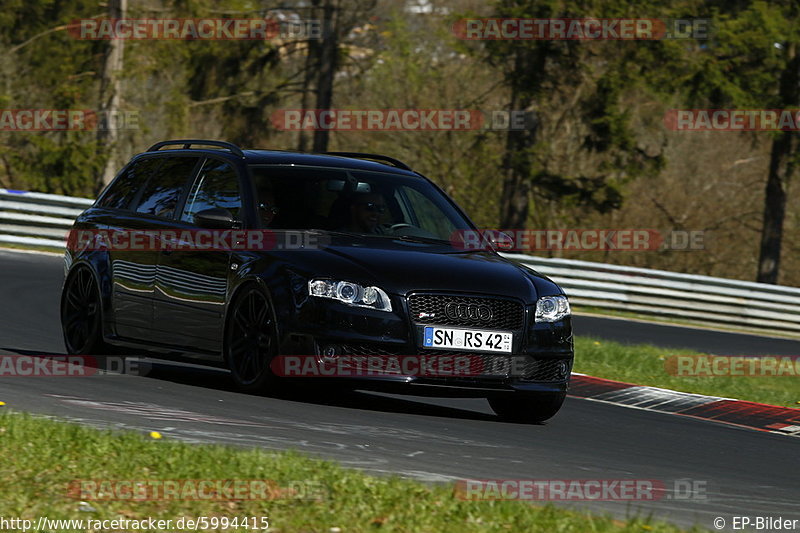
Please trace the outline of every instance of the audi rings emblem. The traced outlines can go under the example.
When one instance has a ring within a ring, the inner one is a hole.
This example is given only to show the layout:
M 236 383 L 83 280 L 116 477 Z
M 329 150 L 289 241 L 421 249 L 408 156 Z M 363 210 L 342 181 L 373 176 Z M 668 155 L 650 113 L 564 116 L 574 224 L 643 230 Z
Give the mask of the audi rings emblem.
M 487 321 L 491 319 L 493 314 L 491 309 L 488 305 L 466 304 L 457 304 L 452 302 L 445 305 L 444 310 L 447 317 L 452 320 L 460 319 L 462 320 Z

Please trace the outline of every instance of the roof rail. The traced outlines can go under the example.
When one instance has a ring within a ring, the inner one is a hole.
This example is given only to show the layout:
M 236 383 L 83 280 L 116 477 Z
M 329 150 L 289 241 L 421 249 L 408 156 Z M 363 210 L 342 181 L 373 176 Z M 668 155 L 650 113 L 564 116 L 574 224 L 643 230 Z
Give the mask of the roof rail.
M 222 141 L 195 139 L 181 139 L 179 140 L 172 140 L 159 142 L 151 146 L 147 151 L 151 152 L 160 150 L 162 147 L 172 145 L 183 145 L 183 149 L 190 149 L 192 145 L 199 145 L 214 146 L 227 149 L 237 156 L 243 158 L 244 154 L 241 148 L 231 143 Z
M 324 152 L 324 154 L 345 157 L 363 159 L 370 159 L 389 164 L 395 167 L 405 170 L 412 171 L 410 167 L 404 163 L 396 159 L 387 156 L 376 154 L 353 152 Z

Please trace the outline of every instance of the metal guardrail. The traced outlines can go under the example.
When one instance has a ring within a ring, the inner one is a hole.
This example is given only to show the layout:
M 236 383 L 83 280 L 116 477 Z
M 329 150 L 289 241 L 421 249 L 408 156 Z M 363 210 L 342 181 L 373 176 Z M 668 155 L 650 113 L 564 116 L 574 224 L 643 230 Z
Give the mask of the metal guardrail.
M 736 328 L 745 328 L 774 332 L 800 334 L 800 288 L 789 287 L 705 276 L 576 260 L 537 257 L 519 254 L 502 254 L 525 264 L 556 281 L 568 295 L 572 304 L 681 319 Z
M 66 242 L 66 234 L 76 217 L 84 210 L 93 204 L 94 200 L 90 199 L 6 189 L 0 188 L 0 244 L 12 244 L 49 249 L 64 249 Z
M 524 264 L 551 278 L 562 286 L 574 305 L 631 312 L 726 326 L 800 335 L 800 288 L 788 287 L 704 276 L 567 259 L 547 258 L 518 254 L 502 254 Z M 0 189 L 0 245 L 5 243 L 62 250 L 66 244 L 65 235 L 76 216 L 93 203 L 91 199 Z

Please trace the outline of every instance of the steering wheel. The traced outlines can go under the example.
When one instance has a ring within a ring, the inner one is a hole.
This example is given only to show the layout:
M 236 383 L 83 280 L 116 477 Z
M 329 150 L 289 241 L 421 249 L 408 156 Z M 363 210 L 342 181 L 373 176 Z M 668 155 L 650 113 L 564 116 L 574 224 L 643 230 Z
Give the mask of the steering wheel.
M 413 225 L 408 223 L 398 223 L 390 226 L 390 230 L 395 231 L 402 228 L 407 227 L 413 227 Z

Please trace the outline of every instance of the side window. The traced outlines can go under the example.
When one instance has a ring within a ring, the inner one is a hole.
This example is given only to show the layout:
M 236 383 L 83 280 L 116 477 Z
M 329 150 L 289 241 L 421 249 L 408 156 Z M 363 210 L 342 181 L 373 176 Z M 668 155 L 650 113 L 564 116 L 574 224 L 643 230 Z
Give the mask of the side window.
M 185 185 L 196 165 L 198 158 L 194 157 L 173 157 L 166 158 L 163 164 L 147 183 L 142 193 L 136 212 L 168 218 L 172 217 Z
M 416 190 L 409 187 L 401 187 L 408 201 L 412 214 L 417 219 L 419 227 L 441 238 L 448 239 L 456 227 L 448 218 L 442 215 L 442 210 L 428 198 Z
M 126 209 L 139 189 L 144 186 L 148 179 L 164 160 L 156 157 L 147 159 L 142 159 L 128 166 L 124 172 L 110 185 L 108 189 L 103 195 L 99 205 L 101 207 L 115 209 Z
M 238 219 L 241 211 L 241 200 L 237 173 L 231 164 L 214 159 L 208 159 L 204 164 L 197 178 L 194 183 L 187 199 L 181 218 L 185 222 L 193 223 L 195 214 L 201 211 L 212 208 L 223 208 L 228 210 Z

